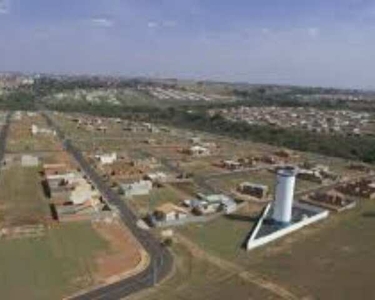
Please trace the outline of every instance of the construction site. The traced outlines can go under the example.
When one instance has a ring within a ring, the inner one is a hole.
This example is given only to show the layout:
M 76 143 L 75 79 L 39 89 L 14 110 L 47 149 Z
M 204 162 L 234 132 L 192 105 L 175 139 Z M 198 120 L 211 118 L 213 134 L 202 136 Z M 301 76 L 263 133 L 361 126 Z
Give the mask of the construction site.
M 356 256 L 370 254 L 371 244 L 354 246 L 371 232 L 371 212 L 375 207 L 375 175 L 373 166 L 335 158 L 277 148 L 266 145 L 239 141 L 204 133 L 164 127 L 156 124 L 95 117 L 79 114 L 72 115 L 48 112 L 81 152 L 83 157 L 109 189 L 138 216 L 137 226 L 157 237 L 163 243 L 167 240 L 177 260 L 176 271 L 166 282 L 135 299 L 170 299 L 183 299 L 186 292 L 196 299 L 202 299 L 196 292 L 208 283 L 212 285 L 204 295 L 204 299 L 217 299 L 222 292 L 236 288 L 243 295 L 273 299 L 299 299 L 314 295 L 328 300 L 333 296 L 328 285 L 323 284 L 319 291 L 310 278 L 317 279 L 325 263 L 333 265 L 327 276 L 335 276 L 338 282 L 351 282 L 352 275 L 336 270 L 344 270 L 344 264 L 357 272 L 364 272 L 355 261 Z M 12 117 L 9 129 L 9 139 L 14 140 L 12 148 L 7 147 L 0 178 L 1 220 L 2 224 L 1 237 L 11 250 L 16 240 L 26 244 L 36 239 L 47 249 L 57 243 L 65 243 L 67 248 L 63 258 L 68 261 L 81 260 L 74 272 L 82 280 L 72 286 L 68 278 L 60 279 L 69 288 L 55 287 L 57 295 L 71 295 L 83 288 L 113 282 L 145 268 L 148 262 L 147 254 L 119 219 L 117 209 L 108 203 L 96 185 L 68 153 L 55 132 L 45 122 L 41 115 L 22 112 Z M 316 259 L 316 265 L 307 272 L 304 268 L 303 258 L 314 253 L 321 253 Z M 17 136 L 23 136 L 28 142 L 28 147 L 16 145 Z M 32 146 L 40 138 L 48 139 L 48 147 Z M 82 245 L 75 251 L 69 251 L 70 244 Z M 292 275 L 303 270 L 308 274 L 299 277 Z M 288 264 L 287 272 L 280 269 L 280 264 Z M 199 265 L 205 266 L 206 276 L 198 275 L 203 272 Z M 363 288 L 370 291 L 370 284 L 366 281 Z M 188 277 L 185 272 L 186 267 L 192 270 Z M 336 246 L 331 246 L 331 240 L 335 240 Z M 9 286 L 4 288 L 16 293 Z M 365 259 L 362 266 L 370 262 Z M 176 284 L 181 290 L 173 289 Z
M 242 142 L 203 133 L 186 131 L 175 128 L 163 128 L 151 124 L 152 130 L 140 130 L 143 124 L 130 123 L 125 120 L 108 120 L 102 117 L 100 122 L 107 124 L 106 138 L 100 131 L 96 131 L 94 140 L 85 141 L 80 133 L 74 132 L 78 142 L 97 169 L 122 196 L 124 201 L 131 206 L 140 219 L 147 220 L 148 215 L 160 222 L 154 233 L 167 234 L 175 241 L 172 248 L 182 260 L 192 256 L 196 265 L 204 262 L 217 272 L 241 272 L 250 278 L 259 277 L 259 281 L 252 279 L 247 282 L 257 296 L 262 290 L 271 298 L 299 299 L 313 295 L 318 295 L 325 299 L 333 295 L 326 285 L 317 293 L 311 280 L 291 276 L 292 272 L 301 272 L 303 265 L 299 259 L 321 247 L 319 240 L 336 238 L 337 245 L 343 249 L 369 231 L 357 232 L 355 237 L 345 231 L 344 222 L 355 222 L 369 228 L 362 216 L 375 205 L 372 201 L 373 166 L 313 154 L 280 149 L 266 145 Z M 265 209 L 272 203 L 277 192 L 277 171 L 288 166 L 295 166 L 299 171 L 295 174 L 294 197 L 290 218 L 291 227 L 265 220 L 257 233 L 257 243 L 264 247 L 253 247 L 250 241 L 251 235 L 265 211 L 271 220 L 277 213 L 275 208 Z M 171 287 L 179 283 L 179 276 L 185 276 L 181 272 L 148 295 L 140 294 L 141 299 L 158 299 L 162 294 L 165 299 L 181 298 L 183 291 L 194 294 L 195 299 L 200 299 L 196 293 L 198 276 L 195 272 L 185 283 L 181 293 Z M 339 263 L 344 257 L 337 250 L 327 246 L 322 259 Z M 215 201 L 207 207 L 211 199 L 220 199 L 220 197 L 231 199 L 237 204 L 226 213 L 223 205 Z M 287 260 L 291 268 L 290 272 L 271 275 L 279 263 Z M 213 299 L 223 289 L 213 288 L 205 293 L 205 299 Z M 69 129 L 75 123 L 60 114 L 60 124 Z M 368 245 L 352 250 L 356 253 L 366 253 L 370 249 Z M 351 277 L 344 274 L 339 275 L 337 281 L 349 282 Z M 308 273 L 317 279 L 319 265 Z M 194 215 L 200 208 L 211 213 Z M 258 240 L 265 237 L 273 242 L 264 244 Z M 290 276 L 291 280 L 281 280 L 280 275 Z M 215 287 L 218 278 L 209 279 Z M 287 254 L 293 250 L 295 260 Z M 302 288 L 293 288 L 295 283 Z M 350 265 L 359 272 L 360 268 Z M 229 282 L 226 278 L 221 285 Z M 220 207 L 223 211 L 214 211 Z M 273 233 L 278 238 L 273 240 Z M 84 115 L 76 118 L 84 119 Z
M 147 255 L 138 242 L 120 220 L 118 214 L 106 201 L 87 176 L 80 168 L 78 163 L 65 151 L 54 130 L 49 127 L 40 113 L 16 112 L 11 117 L 4 136 L 5 150 L 2 161 L 0 180 L 0 243 L 3 265 L 0 275 L 5 279 L 0 287 L 6 299 L 19 299 L 17 285 L 23 280 L 24 292 L 28 293 L 28 299 L 59 299 L 73 294 L 81 290 L 109 283 L 141 271 L 149 264 Z M 36 273 L 45 286 L 40 289 L 35 287 L 33 278 Z M 41 265 L 34 253 L 38 252 L 42 256 L 45 263 Z M 15 272 L 22 272 L 22 278 L 15 276 Z M 25 258 L 29 267 L 26 271 L 24 267 Z

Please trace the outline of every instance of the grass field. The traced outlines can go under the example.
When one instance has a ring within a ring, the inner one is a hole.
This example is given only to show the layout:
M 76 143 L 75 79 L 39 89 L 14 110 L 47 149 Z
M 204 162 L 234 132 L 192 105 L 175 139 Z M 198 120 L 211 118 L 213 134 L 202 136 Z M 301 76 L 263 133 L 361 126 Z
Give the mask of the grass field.
M 251 204 L 248 206 L 238 211 L 234 214 L 221 217 L 207 223 L 201 224 L 191 224 L 180 229 L 181 232 L 200 246 L 207 251 L 226 259 L 234 259 L 244 251 L 242 246 L 247 236 L 255 222 L 257 216 L 262 208 L 262 205 Z
M 343 214 L 336 215 L 324 222 L 297 233 L 284 240 L 268 246 L 268 251 L 256 251 L 251 254 L 251 259 L 246 260 L 249 269 L 254 269 L 272 278 L 276 278 L 297 291 L 303 296 L 311 295 L 317 299 L 375 299 L 375 291 L 373 283 L 373 277 L 375 266 L 375 257 L 374 253 L 375 245 L 373 230 L 375 226 L 375 201 L 364 201 L 358 208 Z
M 219 300 L 236 299 L 240 300 L 255 299 L 259 299 L 270 300 L 279 299 L 269 292 L 255 285 L 245 281 L 238 277 L 236 273 L 218 267 L 199 257 L 195 256 L 182 245 L 174 244 L 173 251 L 175 255 L 175 271 L 174 276 L 155 289 L 131 296 L 128 300 Z
M 90 223 L 76 223 L 72 224 L 67 224 L 59 228 L 50 229 L 45 237 L 38 239 L 26 239 L 18 240 L 0 241 L 0 260 L 1 264 L 0 273 L 0 287 L 2 299 L 19 299 L 42 300 L 59 299 L 93 283 L 93 271 L 95 270 L 94 259 L 94 254 L 98 251 L 106 249 L 107 245 L 105 241 L 92 229 Z
M 332 216 L 328 219 L 315 225 L 306 228 L 269 245 L 250 252 L 240 248 L 241 243 L 253 225 L 252 213 L 247 213 L 241 217 L 237 215 L 229 218 L 223 217 L 205 225 L 192 225 L 181 229 L 181 233 L 189 238 L 208 252 L 255 272 L 272 281 L 276 281 L 291 291 L 300 298 L 307 297 L 306 299 L 375 299 L 375 290 L 373 286 L 373 271 L 375 267 L 375 257 L 373 253 L 375 242 L 373 231 L 375 224 L 375 201 L 363 201 L 356 209 Z
M 49 210 L 48 206 L 48 202 L 44 195 L 41 183 L 41 178 L 38 172 L 40 170 L 36 167 L 30 168 L 24 168 L 20 166 L 12 166 L 8 169 L 4 169 L 0 176 L 0 222 L 9 225 L 18 225 L 32 223 L 37 223 L 47 216 Z

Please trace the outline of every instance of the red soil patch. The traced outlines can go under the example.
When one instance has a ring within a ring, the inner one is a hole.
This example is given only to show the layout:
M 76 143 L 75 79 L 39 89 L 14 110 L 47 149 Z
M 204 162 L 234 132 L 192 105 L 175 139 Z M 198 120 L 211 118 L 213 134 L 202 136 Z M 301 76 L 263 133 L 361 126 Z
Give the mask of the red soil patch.
M 141 250 L 139 245 L 131 234 L 131 232 L 119 224 L 114 222 L 109 224 L 102 222 L 98 223 L 94 223 L 93 227 L 110 244 L 110 249 L 107 251 L 98 255 L 96 261 L 98 270 L 96 276 L 99 281 L 103 281 L 109 277 L 122 274 L 131 271 L 136 268 L 141 261 Z

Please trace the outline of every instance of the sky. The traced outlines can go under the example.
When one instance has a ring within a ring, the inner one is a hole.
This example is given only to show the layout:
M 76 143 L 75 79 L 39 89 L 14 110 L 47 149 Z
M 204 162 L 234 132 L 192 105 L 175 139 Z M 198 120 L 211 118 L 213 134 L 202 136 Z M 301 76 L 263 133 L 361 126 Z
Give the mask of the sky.
M 100 74 L 134 76 L 173 77 L 188 79 L 208 79 L 212 80 L 341 87 L 375 88 L 375 0 L 75 0 L 0 0 L 0 71 L 11 71 L 77 74 Z

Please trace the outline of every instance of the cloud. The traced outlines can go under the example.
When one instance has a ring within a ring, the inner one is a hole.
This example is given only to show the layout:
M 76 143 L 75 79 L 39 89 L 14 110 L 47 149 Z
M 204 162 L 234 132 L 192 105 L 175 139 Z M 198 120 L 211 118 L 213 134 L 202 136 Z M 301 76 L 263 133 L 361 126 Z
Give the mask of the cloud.
M 177 22 L 172 20 L 167 20 L 158 22 L 154 21 L 150 21 L 147 23 L 147 27 L 150 28 L 172 28 L 176 26 L 177 24 Z
M 168 21 L 163 21 L 162 24 L 163 27 L 175 27 L 177 25 L 176 21 L 170 20 L 166 20 Z
M 150 28 L 155 28 L 159 27 L 159 24 L 156 22 L 151 21 L 147 23 L 147 27 Z
M 317 37 L 320 33 L 320 32 L 319 28 L 315 27 L 311 27 L 307 29 L 307 32 L 309 36 L 313 38 Z
M 91 19 L 91 22 L 95 25 L 101 27 L 112 27 L 114 24 L 115 23 L 111 20 L 107 18 L 95 18 Z
M 0 14 L 9 14 L 10 12 L 10 0 L 0 0 Z

